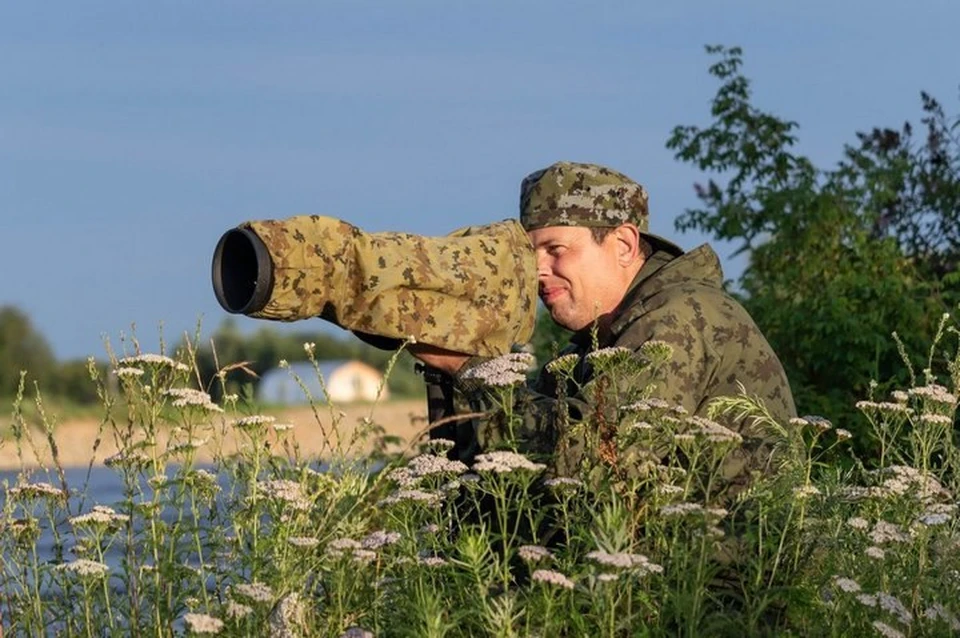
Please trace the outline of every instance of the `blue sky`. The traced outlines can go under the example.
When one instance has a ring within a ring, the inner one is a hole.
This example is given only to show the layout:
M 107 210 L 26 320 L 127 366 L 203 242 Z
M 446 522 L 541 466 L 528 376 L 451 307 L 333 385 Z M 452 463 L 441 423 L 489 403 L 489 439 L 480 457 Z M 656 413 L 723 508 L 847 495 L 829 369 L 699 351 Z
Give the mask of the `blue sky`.
M 61 359 L 104 355 L 103 336 L 116 343 L 133 325 L 146 350 L 157 350 L 159 324 L 170 342 L 201 320 L 208 336 L 226 316 L 213 297 L 209 272 L 213 248 L 222 232 L 245 220 L 315 213 L 339 217 L 370 231 L 399 230 L 430 235 L 515 216 L 519 181 L 525 174 L 560 159 L 606 163 L 644 183 L 651 193 L 652 229 L 690 248 L 709 238 L 674 232 L 673 220 L 694 198 L 696 171 L 675 161 L 664 145 L 673 125 L 706 123 L 713 90 L 704 44 L 742 45 L 757 104 L 800 123 L 801 149 L 823 164 L 835 162 L 857 129 L 919 119 L 919 90 L 928 90 L 957 113 L 960 4 L 951 0 L 906 2 L 607 2 L 245 1 L 161 2 L 8 2 L 0 5 L 0 268 L 0 302 L 24 309 Z M 744 262 L 730 259 L 731 246 L 717 246 L 729 278 L 738 276 Z M 243 329 L 254 330 L 263 323 L 240 317 Z M 322 328 L 319 319 L 295 327 Z

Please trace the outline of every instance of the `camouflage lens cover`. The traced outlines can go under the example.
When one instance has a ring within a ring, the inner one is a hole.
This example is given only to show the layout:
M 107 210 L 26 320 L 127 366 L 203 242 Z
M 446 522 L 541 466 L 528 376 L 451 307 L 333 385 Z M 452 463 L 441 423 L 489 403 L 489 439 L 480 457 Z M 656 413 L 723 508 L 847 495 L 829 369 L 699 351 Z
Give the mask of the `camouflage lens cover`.
M 368 233 L 340 219 L 313 215 L 279 220 L 251 221 L 241 226 L 251 229 L 267 245 L 273 265 L 273 288 L 266 306 L 250 316 L 272 320 L 291 321 L 317 316 L 355 332 L 402 340 L 411 337 L 421 342 L 465 353 L 496 357 L 509 352 L 514 344 L 527 342 L 534 329 L 537 294 L 536 260 L 524 228 L 515 220 L 463 228 L 441 238 L 396 232 Z

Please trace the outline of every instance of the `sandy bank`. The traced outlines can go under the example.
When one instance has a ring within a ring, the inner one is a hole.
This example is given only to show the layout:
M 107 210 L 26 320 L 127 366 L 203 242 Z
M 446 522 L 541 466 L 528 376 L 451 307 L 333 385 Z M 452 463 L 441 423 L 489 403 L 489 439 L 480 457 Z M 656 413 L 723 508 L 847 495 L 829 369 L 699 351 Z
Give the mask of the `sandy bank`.
M 269 412 L 280 423 L 291 423 L 294 427 L 288 431 L 270 434 L 271 444 L 278 453 L 297 447 L 302 457 L 329 457 L 331 449 L 339 444 L 345 446 L 363 418 L 371 416 L 371 405 L 339 405 L 334 414 L 322 406 L 315 414 L 308 406 Z M 81 419 L 64 422 L 56 426 L 54 437 L 60 463 L 63 467 L 85 467 L 93 460 L 94 465 L 99 465 L 118 452 L 118 436 L 108 427 L 100 433 L 100 423 L 94 419 Z M 372 421 L 377 425 L 382 426 L 387 434 L 400 437 L 406 444 L 424 432 L 426 425 L 426 404 L 424 399 L 386 402 L 372 408 Z M 228 453 L 236 449 L 239 434 L 228 424 L 232 419 L 227 418 L 224 423 L 216 423 L 196 433 L 199 438 L 210 440 L 197 449 L 198 462 L 211 462 L 217 447 Z M 39 431 L 33 431 L 22 447 L 23 463 L 26 467 L 53 466 L 53 454 L 44 434 Z M 8 435 L 0 444 L 0 470 L 20 469 L 21 463 L 15 442 Z M 162 449 L 166 449 L 168 439 L 165 434 L 158 442 Z M 368 451 L 370 447 L 369 443 L 357 447 L 356 453 Z

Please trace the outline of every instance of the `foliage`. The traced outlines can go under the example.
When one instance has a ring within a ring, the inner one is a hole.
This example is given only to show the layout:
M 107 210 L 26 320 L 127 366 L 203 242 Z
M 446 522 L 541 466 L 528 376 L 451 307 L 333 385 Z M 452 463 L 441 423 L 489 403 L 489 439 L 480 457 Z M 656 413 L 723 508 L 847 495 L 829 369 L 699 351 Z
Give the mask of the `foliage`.
M 44 337 L 35 329 L 26 313 L 14 306 L 1 306 L 0 311 L 0 396 L 13 397 L 20 382 L 20 370 L 29 370 L 32 379 L 41 379 L 45 381 L 51 377 L 55 371 L 56 362 L 53 353 Z
M 913 386 L 870 397 L 858 406 L 881 453 L 877 467 L 840 471 L 821 462 L 821 448 L 846 449 L 851 434 L 822 419 L 806 418 L 779 424 L 749 395 L 720 399 L 712 407 L 712 418 L 742 426 L 739 432 L 646 396 L 648 390 L 621 381 L 644 367 L 665 365 L 670 352 L 651 346 L 637 358 L 629 351 L 608 348 L 589 355 L 598 375 L 591 383 L 621 392 L 602 418 L 618 419 L 610 435 L 587 420 L 587 461 L 578 477 L 545 477 L 543 459 L 525 457 L 512 441 L 476 457 L 470 468 L 445 456 L 449 441 L 422 441 L 417 456 L 388 456 L 383 467 L 360 462 L 354 456 L 361 436 L 383 437 L 371 415 L 359 435 L 343 438 L 329 430 L 326 467 L 300 455 L 290 430 L 268 415 L 243 413 L 243 402 L 227 392 L 221 404 L 194 386 L 189 347 L 170 357 L 146 354 L 113 361 L 111 373 L 121 384 L 124 400 L 116 403 L 97 377 L 104 404 L 104 436 L 117 439 L 121 451 L 108 464 L 125 489 L 119 503 L 92 503 L 84 486 L 68 485 L 63 471 L 23 469 L 14 485 L 5 486 L 0 514 L 0 585 L 4 635 L 188 634 L 316 636 L 736 635 L 941 635 L 958 629 L 960 523 L 956 517 L 957 455 L 952 426 L 960 389 L 960 331 L 944 321 L 931 353 L 948 363 L 944 378 L 929 372 Z M 754 436 L 769 443 L 768 469 L 734 494 L 721 488 L 724 464 L 755 444 Z M 504 395 L 500 405 L 510 411 L 523 381 L 493 375 L 488 391 Z M 198 467 L 195 456 L 202 446 L 215 450 L 214 466 Z M 624 464 L 637 444 L 659 455 Z M 14 421 L 22 411 L 22 395 L 14 403 Z M 242 443 L 227 448 L 228 434 Z M 506 369 L 520 359 L 507 355 Z
M 531 343 L 535 360 L 541 364 L 550 360 L 566 345 L 573 333 L 557 324 L 551 319 L 549 312 L 539 305 L 535 328 Z
M 744 304 L 772 343 L 789 376 L 800 411 L 851 419 L 855 397 L 865 394 L 872 379 L 906 381 L 892 332 L 913 352 L 932 339 L 941 314 L 960 301 L 955 271 L 960 243 L 960 141 L 956 135 L 960 119 L 950 121 L 934 98 L 922 94 L 927 139 L 916 143 L 909 123 L 900 132 L 881 128 L 858 136 L 859 145 L 846 147 L 843 161 L 833 169 L 822 169 L 796 150 L 798 124 L 762 111 L 751 102 L 750 81 L 741 73 L 742 53 L 738 48 L 708 47 L 718 58 L 709 71 L 721 83 L 711 105 L 712 122 L 707 127 L 677 126 L 667 144 L 678 158 L 718 177 L 695 187 L 702 206 L 688 211 L 676 221 L 678 230 L 697 229 L 739 244 L 739 250 L 749 252 L 750 260 L 740 282 Z

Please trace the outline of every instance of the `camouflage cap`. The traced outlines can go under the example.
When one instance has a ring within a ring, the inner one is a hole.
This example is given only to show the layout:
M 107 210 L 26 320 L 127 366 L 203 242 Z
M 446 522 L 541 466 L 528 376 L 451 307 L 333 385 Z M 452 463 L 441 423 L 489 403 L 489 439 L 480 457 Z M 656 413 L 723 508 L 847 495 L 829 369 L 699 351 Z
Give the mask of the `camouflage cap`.
M 645 188 L 622 173 L 600 165 L 562 161 L 530 174 L 522 180 L 520 196 L 520 222 L 527 231 L 552 226 L 613 227 L 626 223 L 635 224 L 641 234 L 656 247 L 680 254 L 684 251 L 664 238 L 649 233 L 648 193 Z

